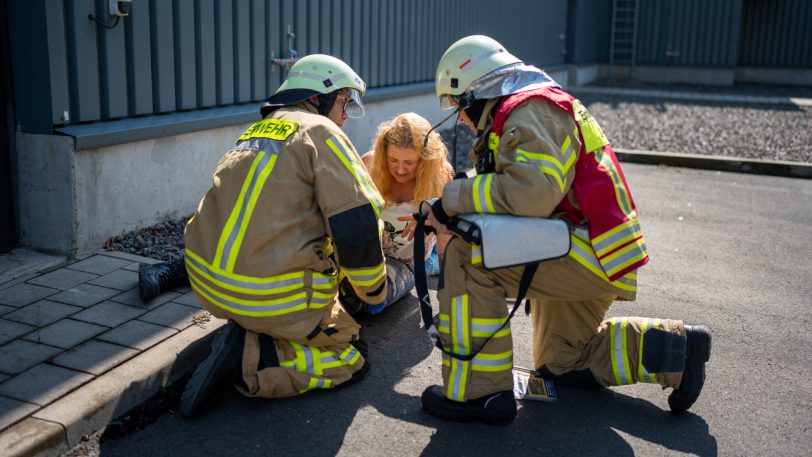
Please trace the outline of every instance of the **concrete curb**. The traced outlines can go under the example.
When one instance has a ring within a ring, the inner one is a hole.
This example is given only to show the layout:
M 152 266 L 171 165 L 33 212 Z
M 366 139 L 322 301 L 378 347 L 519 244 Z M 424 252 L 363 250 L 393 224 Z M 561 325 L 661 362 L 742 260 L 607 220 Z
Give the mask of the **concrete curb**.
M 618 159 L 623 162 L 691 168 L 731 172 L 756 174 L 808 179 L 812 179 L 812 164 L 797 162 L 747 159 L 730 157 L 637 150 L 621 149 L 614 149 Z
M 83 436 L 103 429 L 112 421 L 144 402 L 165 387 L 191 371 L 207 354 L 209 341 L 215 331 L 227 321 L 214 318 L 202 327 L 194 325 L 187 328 L 58 400 L 0 434 L 0 454 L 7 457 L 58 456 L 79 444 Z

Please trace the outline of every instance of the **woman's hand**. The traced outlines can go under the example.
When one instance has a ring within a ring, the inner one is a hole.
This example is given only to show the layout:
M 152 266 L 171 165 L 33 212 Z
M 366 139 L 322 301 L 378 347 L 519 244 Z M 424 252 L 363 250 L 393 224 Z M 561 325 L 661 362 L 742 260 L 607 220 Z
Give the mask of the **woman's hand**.
M 415 229 L 417 222 L 412 215 L 404 215 L 397 217 L 397 220 L 402 221 L 410 221 L 404 229 L 401 234 L 402 237 L 407 238 L 408 236 L 408 240 L 413 241 Z

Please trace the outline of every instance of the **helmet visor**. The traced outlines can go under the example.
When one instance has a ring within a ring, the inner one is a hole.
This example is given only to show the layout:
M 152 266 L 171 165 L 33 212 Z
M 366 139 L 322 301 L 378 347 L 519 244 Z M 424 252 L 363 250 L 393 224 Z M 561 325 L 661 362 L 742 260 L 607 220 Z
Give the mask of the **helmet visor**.
M 359 118 L 363 117 L 365 113 L 365 109 L 361 100 L 361 96 L 359 91 L 355 89 L 351 88 L 345 88 L 349 95 L 349 101 L 348 99 L 344 108 L 346 115 L 350 118 Z

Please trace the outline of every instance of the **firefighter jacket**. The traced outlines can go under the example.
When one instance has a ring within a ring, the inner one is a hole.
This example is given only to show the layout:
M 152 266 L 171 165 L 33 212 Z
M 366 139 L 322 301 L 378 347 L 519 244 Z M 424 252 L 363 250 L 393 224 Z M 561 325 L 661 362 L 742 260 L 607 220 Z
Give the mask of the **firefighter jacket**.
M 597 123 L 578 100 L 553 86 L 505 96 L 496 107 L 490 125 L 480 138 L 482 145 L 493 151 L 495 172 L 477 175 L 474 179 L 456 180 L 445 186 L 441 206 L 448 216 L 464 213 L 504 213 L 525 216 L 564 218 L 575 227 L 571 234 L 572 247 L 567 259 L 588 270 L 603 282 L 608 283 L 621 299 L 634 299 L 636 294 L 636 269 L 648 262 L 648 253 L 639 224 L 635 205 L 622 171 L 605 135 Z
M 320 317 L 336 296 L 339 267 L 362 300 L 374 304 L 381 302 L 386 295 L 385 266 L 380 237 L 379 216 L 383 203 L 352 144 L 336 125 L 304 102 L 294 106 L 281 108 L 249 128 L 220 160 L 214 173 L 212 186 L 202 199 L 185 232 L 186 265 L 192 287 L 208 310 L 218 317 L 230 317 L 248 329 L 260 332 L 269 325 Z

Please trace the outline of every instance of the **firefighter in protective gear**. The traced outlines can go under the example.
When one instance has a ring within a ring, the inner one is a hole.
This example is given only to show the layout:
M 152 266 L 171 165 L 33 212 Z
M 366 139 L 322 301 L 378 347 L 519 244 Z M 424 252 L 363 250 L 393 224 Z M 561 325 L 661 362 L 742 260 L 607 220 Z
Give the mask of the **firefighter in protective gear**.
M 213 176 L 213 183 L 185 228 L 186 267 L 194 293 L 212 315 L 231 321 L 215 340 L 211 356 L 196 370 L 181 400 L 181 412 L 188 416 L 195 414 L 213 386 L 229 373 L 228 363 L 234 373 L 241 358 L 238 389 L 247 396 L 273 398 L 293 396 L 314 389 L 330 389 L 357 378 L 367 370 L 364 341 L 359 340 L 360 325 L 337 303 L 338 274 L 339 268 L 358 296 L 373 304 L 383 301 L 387 291 L 378 217 L 383 202 L 351 142 L 340 128 L 346 118 L 363 114 L 361 99 L 366 85 L 349 66 L 337 58 L 325 55 L 309 55 L 294 63 L 281 87 L 261 108 L 263 119 L 249 127 L 219 162 Z M 235 340 L 240 345 L 235 357 L 222 355 L 234 350 Z
M 580 102 L 562 90 L 545 72 L 522 62 L 492 38 L 471 35 L 454 43 L 442 56 L 436 73 L 436 91 L 444 108 L 457 108 L 459 118 L 477 134 L 471 156 L 477 168 L 476 178 L 454 180 L 445 186 L 442 198 L 433 203 L 427 219 L 442 231 L 452 216 L 465 213 L 500 214 L 564 219 L 571 227 L 571 250 L 565 257 L 540 263 L 527 292 L 533 321 L 534 363 L 541 375 L 563 385 L 583 387 L 610 386 L 645 382 L 673 388 L 668 403 L 675 414 L 687 410 L 697 398 L 704 382 L 704 366 L 710 355 L 710 333 L 705 326 L 686 326 L 679 320 L 626 317 L 604 318 L 614 300 L 635 300 L 637 285 L 637 269 L 649 260 L 635 205 L 623 173 L 604 132 Z M 445 419 L 509 423 L 517 413 L 512 391 L 513 344 L 509 325 L 494 335 L 507 318 L 506 296 L 516 297 L 523 266 L 488 270 L 483 267 L 480 247 L 456 237 L 448 245 L 444 268 L 444 285 L 439 292 L 440 312 L 435 321 L 443 346 L 463 355 L 482 346 L 481 351 L 470 361 L 442 354 L 443 386 L 430 386 L 422 395 L 422 404 L 429 413 Z

